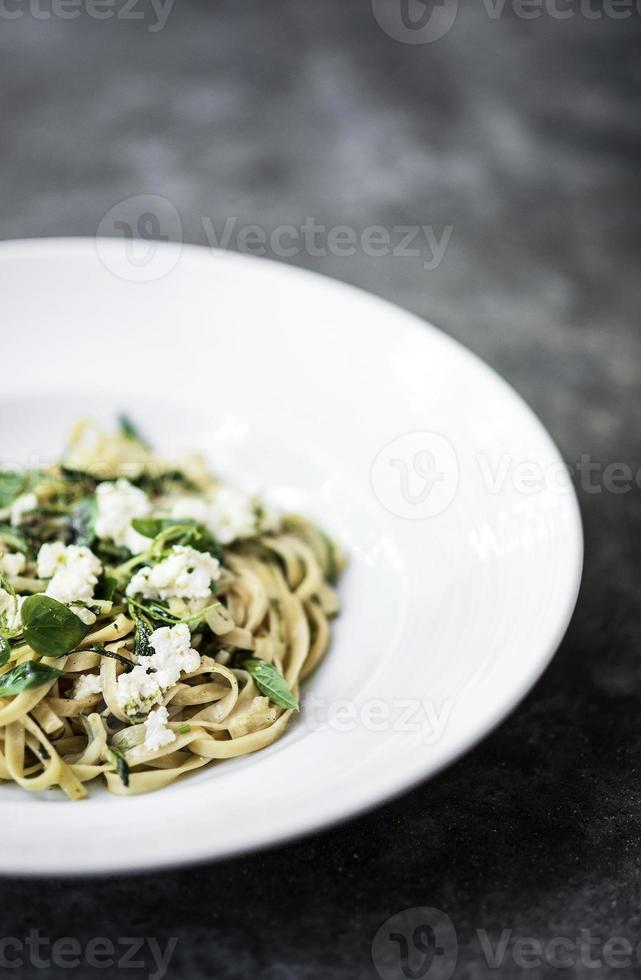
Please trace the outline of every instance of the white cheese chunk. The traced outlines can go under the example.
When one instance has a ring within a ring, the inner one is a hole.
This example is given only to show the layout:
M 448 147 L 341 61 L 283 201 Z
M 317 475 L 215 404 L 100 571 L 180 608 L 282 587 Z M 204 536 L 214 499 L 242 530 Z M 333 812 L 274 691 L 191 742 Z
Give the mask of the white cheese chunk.
M 165 600 L 173 598 L 196 599 L 210 596 L 212 582 L 217 580 L 221 573 L 219 561 L 207 553 L 198 551 L 190 547 L 174 546 L 169 555 L 155 566 L 141 568 L 132 578 L 127 588 L 127 594 L 131 596 L 141 595 L 147 598 Z
M 44 543 L 39 552 L 37 562 L 39 578 L 50 579 L 44 594 L 62 603 L 69 604 L 75 601 L 89 601 L 93 596 L 95 587 L 102 572 L 102 563 L 87 547 L 71 545 L 66 546 L 60 542 Z
M 168 712 L 166 707 L 162 706 L 150 712 L 145 722 L 145 737 L 144 744 L 146 749 L 155 751 L 171 743 L 176 740 L 176 733 L 167 726 L 168 718 Z
M 115 482 L 107 482 L 99 484 L 96 489 L 97 514 L 95 525 L 96 533 L 99 538 L 113 541 L 117 546 L 126 548 L 134 554 L 139 554 L 149 546 L 150 540 L 131 527 L 134 519 L 148 516 L 153 508 L 145 492 L 125 479 L 120 479 Z
M 75 682 L 72 695 L 74 700 L 80 700 L 92 695 L 101 693 L 102 691 L 100 675 L 88 674 L 82 674 Z
M 235 540 L 252 537 L 278 528 L 279 519 L 275 512 L 265 507 L 256 496 L 230 487 L 220 487 L 206 500 L 194 496 L 181 498 L 172 505 L 171 516 L 176 519 L 190 518 L 205 526 L 221 544 L 229 544 Z
M 140 658 L 139 663 L 130 672 L 121 674 L 117 682 L 117 700 L 119 705 L 127 715 L 133 716 L 147 713 L 152 705 L 161 703 L 164 696 L 178 681 L 182 673 L 190 673 L 198 669 L 201 661 L 200 654 L 191 647 L 191 635 L 187 624 L 179 624 L 171 628 L 163 627 L 150 634 L 149 642 L 154 651 L 152 655 Z

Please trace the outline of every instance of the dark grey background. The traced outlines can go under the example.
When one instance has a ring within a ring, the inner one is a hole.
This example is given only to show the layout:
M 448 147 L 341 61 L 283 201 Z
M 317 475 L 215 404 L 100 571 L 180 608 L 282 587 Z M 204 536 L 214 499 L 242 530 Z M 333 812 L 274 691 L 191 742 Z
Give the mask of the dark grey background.
M 289 260 L 377 292 L 437 323 L 491 362 L 530 400 L 573 465 L 586 453 L 599 464 L 641 465 L 637 414 L 639 359 L 639 11 L 617 21 L 594 0 L 569 18 L 521 19 L 507 4 L 501 17 L 492 20 L 480 0 L 468 0 L 449 34 L 437 42 L 414 46 L 392 39 L 376 24 L 368 2 L 287 0 L 178 0 L 164 29 L 155 33 L 148 0 L 137 0 L 145 20 L 43 19 L 17 0 L 2 8 L 23 12 L 16 20 L 0 17 L 0 97 L 3 103 L 0 166 L 0 238 L 94 233 L 108 209 L 134 194 L 162 194 L 178 207 L 187 240 L 204 243 L 203 215 L 218 225 L 230 216 L 266 227 L 300 223 L 308 214 L 324 225 L 454 225 L 442 265 L 425 271 L 422 258 L 299 255 Z M 585 954 L 569 969 L 520 967 L 511 944 L 501 967 L 492 972 L 483 958 L 477 930 L 486 929 L 495 945 L 503 929 L 542 941 L 590 929 L 600 942 L 591 953 L 599 961 L 607 937 L 641 938 L 639 833 L 641 829 L 641 618 L 637 596 L 641 555 L 641 489 L 618 493 L 584 485 L 580 490 L 588 550 L 579 610 L 557 657 L 528 699 L 497 732 L 451 770 L 375 813 L 299 843 L 218 865 L 137 878 L 0 883 L 0 934 L 24 938 L 32 927 L 49 936 L 112 936 L 178 937 L 169 978 L 237 980 L 376 980 L 369 952 L 374 934 L 389 915 L 414 906 L 433 906 L 449 914 L 460 937 L 457 977 L 639 976 L 641 967 L 590 966 Z M 154 967 L 148 954 L 145 967 L 110 971 L 125 978 L 147 975 Z M 109 970 L 57 969 L 59 976 L 106 976 Z M 55 826 L 41 828 L 56 844 Z M 41 976 L 34 964 L 20 975 Z

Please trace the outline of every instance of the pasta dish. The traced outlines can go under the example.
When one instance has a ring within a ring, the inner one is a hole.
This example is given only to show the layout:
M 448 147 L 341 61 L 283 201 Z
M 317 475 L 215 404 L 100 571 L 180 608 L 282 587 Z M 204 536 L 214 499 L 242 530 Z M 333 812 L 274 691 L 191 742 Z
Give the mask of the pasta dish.
M 153 451 L 129 420 L 121 417 L 117 432 L 107 433 L 89 421 L 76 424 L 60 464 L 29 471 L 0 470 L 0 778 L 35 792 L 58 786 L 73 801 L 87 797 L 86 783 L 103 776 L 110 791 L 123 796 L 160 789 L 193 769 L 260 750 L 280 738 L 299 705 L 300 684 L 318 664 L 330 644 L 330 622 L 339 609 L 334 584 L 344 563 L 338 547 L 313 523 L 302 517 L 277 513 L 255 496 L 219 483 L 198 454 L 166 459 Z

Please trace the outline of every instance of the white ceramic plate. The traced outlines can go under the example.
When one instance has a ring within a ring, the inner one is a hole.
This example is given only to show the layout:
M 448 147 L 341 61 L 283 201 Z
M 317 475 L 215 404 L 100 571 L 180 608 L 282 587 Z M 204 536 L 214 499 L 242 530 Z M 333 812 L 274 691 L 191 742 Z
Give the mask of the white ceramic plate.
M 159 447 L 203 448 L 220 474 L 244 484 L 270 487 L 275 501 L 317 517 L 343 544 L 351 559 L 340 588 L 344 608 L 328 658 L 307 686 L 301 716 L 280 742 L 258 754 L 199 771 L 157 794 L 127 799 L 111 797 L 97 785 L 86 802 L 71 804 L 54 794 L 37 799 L 8 784 L 0 788 L 0 870 L 17 873 L 86 873 L 149 868 L 233 854 L 321 828 L 388 799 L 447 765 L 497 724 L 536 681 L 564 634 L 578 592 L 583 543 L 576 501 L 555 446 L 529 409 L 495 373 L 448 337 L 398 308 L 346 285 L 266 261 L 171 245 L 134 250 L 117 240 L 45 240 L 0 245 L 2 384 L 0 396 L 0 457 L 3 463 L 28 463 L 58 455 L 70 423 L 81 414 L 109 422 L 118 409 L 129 412 Z

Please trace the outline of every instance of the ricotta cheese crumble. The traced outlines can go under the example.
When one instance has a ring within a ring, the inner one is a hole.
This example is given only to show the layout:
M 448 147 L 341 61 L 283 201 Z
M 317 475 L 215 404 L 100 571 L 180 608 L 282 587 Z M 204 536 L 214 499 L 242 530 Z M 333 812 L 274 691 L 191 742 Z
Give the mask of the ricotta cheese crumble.
M 64 545 L 61 541 L 43 544 L 38 554 L 37 563 L 38 578 L 49 579 L 45 594 L 50 597 L 64 604 L 68 604 L 78 601 L 87 601 L 93 598 L 95 587 L 102 572 L 102 564 L 89 548 L 84 546 Z
M 75 682 L 72 695 L 73 699 L 78 700 L 83 699 L 91 695 L 97 694 L 102 692 L 100 675 L 84 674 L 79 677 Z
M 231 487 L 220 487 L 207 499 L 195 497 L 182 497 L 174 503 L 171 512 L 172 518 L 180 520 L 187 518 L 195 520 L 205 526 L 221 544 L 227 545 L 238 539 L 249 538 L 275 529 L 279 522 L 276 514 L 262 505 L 257 497 Z
M 150 501 L 146 493 L 123 478 L 113 482 L 103 482 L 96 487 L 96 498 L 97 514 L 95 524 L 96 535 L 101 539 L 113 541 L 117 546 L 124 547 L 134 554 L 139 554 L 149 546 L 150 540 L 131 527 L 134 519 L 148 516 L 152 510 Z
M 160 706 L 149 713 L 144 725 L 145 735 L 144 745 L 147 750 L 155 751 L 171 743 L 176 740 L 176 733 L 167 726 L 169 716 L 166 706 Z
M 205 598 L 211 594 L 212 582 L 217 581 L 221 573 L 220 562 L 209 554 L 186 546 L 174 546 L 168 556 L 156 565 L 143 567 L 132 577 L 126 591 L 129 596 L 141 595 L 146 598 L 165 600 L 174 598 L 193 599 Z
M 117 700 L 124 713 L 130 716 L 135 716 L 147 713 L 152 705 L 162 702 L 164 694 L 176 684 L 182 673 L 191 673 L 199 668 L 201 660 L 199 652 L 191 647 L 191 636 L 189 628 L 186 624 L 182 623 L 172 627 L 163 627 L 154 631 L 149 638 L 149 643 L 154 651 L 152 655 L 140 658 L 138 663 L 130 672 L 119 675 L 117 682 Z

